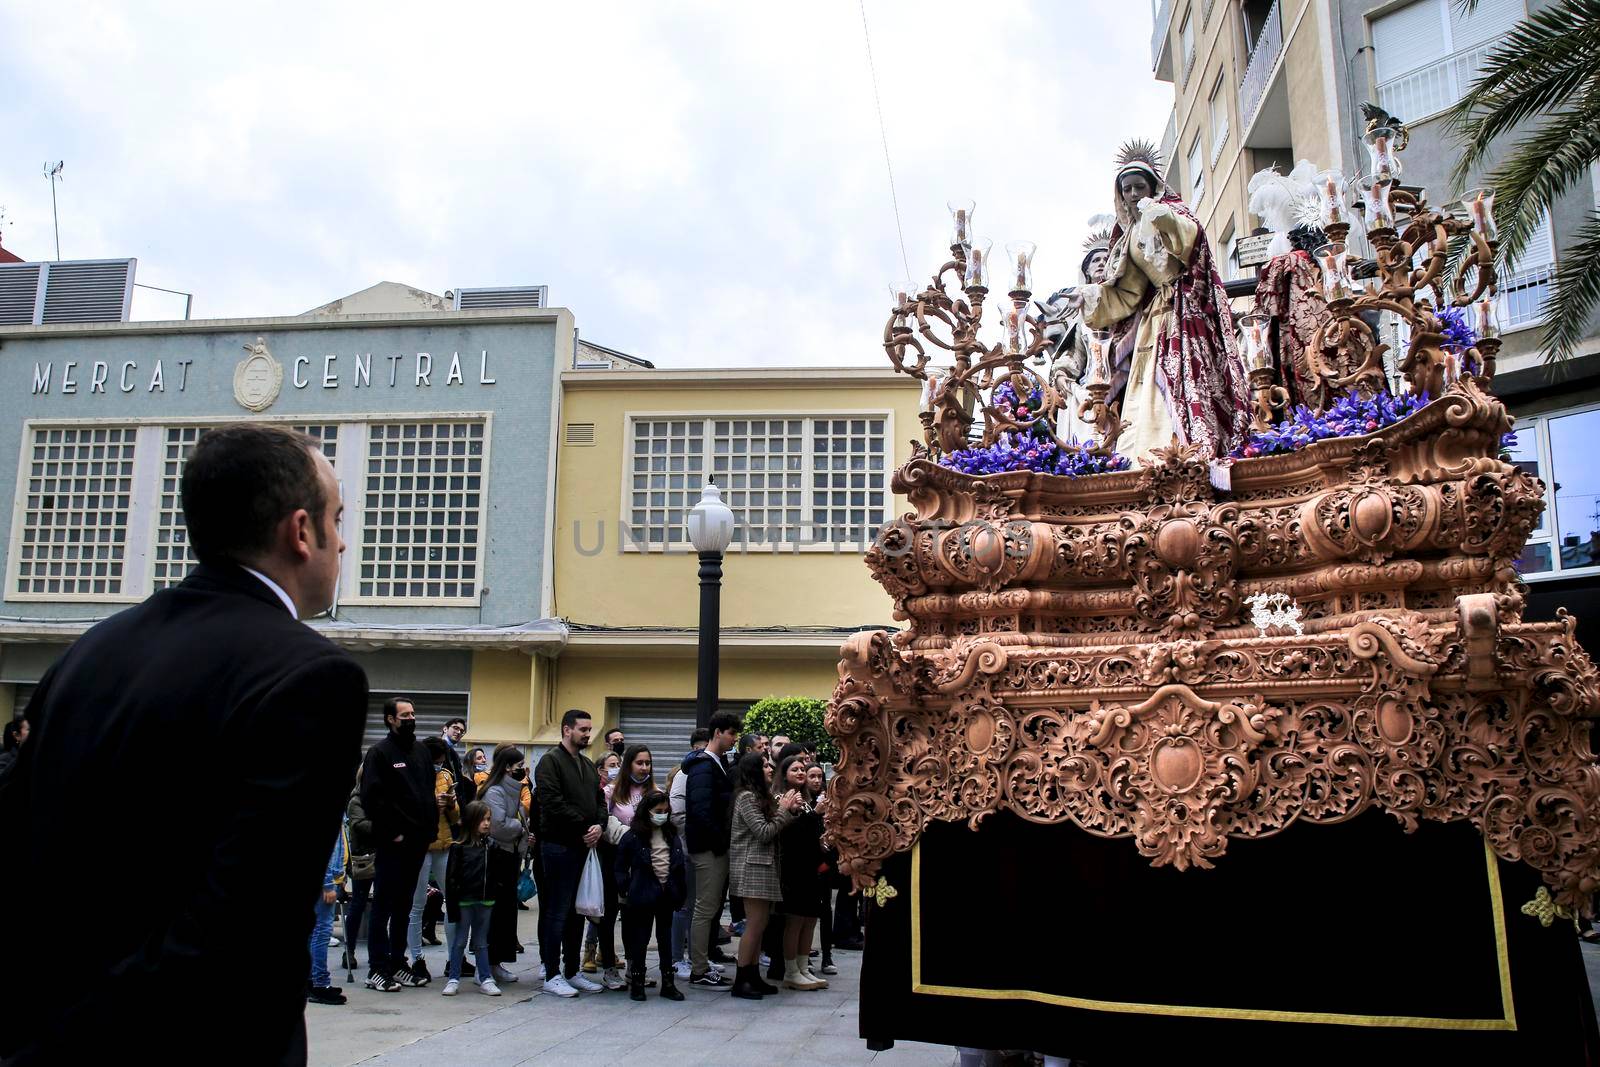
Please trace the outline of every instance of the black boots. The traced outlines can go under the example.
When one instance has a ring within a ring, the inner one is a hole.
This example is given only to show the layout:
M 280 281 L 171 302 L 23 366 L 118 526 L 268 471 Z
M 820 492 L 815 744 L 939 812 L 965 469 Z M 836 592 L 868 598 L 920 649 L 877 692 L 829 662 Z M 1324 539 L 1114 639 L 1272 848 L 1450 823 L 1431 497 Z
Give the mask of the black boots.
M 643 1002 L 647 999 L 645 992 L 645 973 L 641 970 L 629 972 L 629 991 L 630 999 L 634 1001 Z
M 752 984 L 756 990 L 766 996 L 777 995 L 780 991 L 780 987 L 762 980 L 760 967 L 758 963 L 751 970 Z M 781 981 L 781 965 L 779 972 Z
M 659 995 L 663 998 L 672 1001 L 684 1001 L 685 995 L 675 987 L 675 977 L 672 969 L 668 967 L 663 969 L 661 978 Z
M 760 983 L 759 965 L 737 966 L 734 984 L 731 991 L 734 998 L 758 1000 L 764 996 L 760 987 L 766 983 Z

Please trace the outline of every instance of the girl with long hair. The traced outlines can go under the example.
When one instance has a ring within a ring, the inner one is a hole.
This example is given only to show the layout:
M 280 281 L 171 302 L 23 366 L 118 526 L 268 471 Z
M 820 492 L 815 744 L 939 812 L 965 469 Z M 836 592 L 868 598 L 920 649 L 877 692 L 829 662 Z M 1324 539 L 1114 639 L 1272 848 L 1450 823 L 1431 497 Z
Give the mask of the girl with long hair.
M 804 799 L 779 837 L 779 876 L 785 920 L 781 946 L 785 987 L 800 990 L 826 989 L 829 983 L 809 972 L 809 956 L 823 891 L 821 876 L 824 858 L 821 840 L 823 829 L 822 819 L 810 801 L 808 776 L 810 757 L 803 753 L 790 756 L 780 763 L 776 778 L 776 790 L 796 793 Z
M 651 928 L 655 929 L 660 970 L 660 996 L 680 1002 L 685 996 L 675 988 L 673 962 L 671 958 L 671 934 L 673 915 L 687 897 L 687 859 L 676 827 L 671 823 L 669 799 L 665 792 L 650 790 L 637 801 L 630 831 L 624 834 L 618 846 L 614 874 L 621 903 L 622 935 L 629 967 L 628 982 L 631 1000 L 645 1001 L 646 966 Z M 625 765 L 633 765 L 625 756 Z
M 804 802 L 800 793 L 790 789 L 775 799 L 770 788 L 771 765 L 760 755 L 752 752 L 741 759 L 734 771 L 729 862 L 730 894 L 743 899 L 746 922 L 737 953 L 737 972 L 731 995 L 744 999 L 758 999 L 779 990 L 760 979 L 759 966 L 760 945 L 774 902 L 783 898 L 777 871 L 777 838 Z
M 493 820 L 488 803 L 474 800 L 464 808 L 461 822 L 463 838 L 450 846 L 446 869 L 445 899 L 448 919 L 454 924 L 454 936 L 450 939 L 444 996 L 454 996 L 458 993 L 465 950 L 469 942 L 476 962 L 476 972 L 480 993 L 491 996 L 501 995 L 489 957 L 488 943 L 493 908 L 504 888 L 494 878 L 495 844 L 492 836 Z

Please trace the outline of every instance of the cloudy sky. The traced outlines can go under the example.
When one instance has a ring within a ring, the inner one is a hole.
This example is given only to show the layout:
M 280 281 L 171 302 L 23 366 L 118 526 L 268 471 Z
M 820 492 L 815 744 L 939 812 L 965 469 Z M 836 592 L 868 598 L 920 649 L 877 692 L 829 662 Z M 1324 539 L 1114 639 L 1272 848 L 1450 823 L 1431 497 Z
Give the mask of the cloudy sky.
M 295 314 L 385 279 L 437 292 L 458 287 L 547 283 L 552 302 L 572 308 L 584 337 L 670 366 L 876 363 L 889 285 L 904 278 L 858 0 L 819 0 L 801 5 L 680 1 L 490 5 L 102 4 L 0 0 L 0 145 L 4 246 L 30 259 L 53 257 L 48 158 L 66 161 L 59 193 L 62 258 L 139 257 L 138 281 L 193 292 L 195 317 Z M 865 1 L 911 274 L 920 281 L 942 261 L 948 198 L 974 197 L 978 232 L 995 240 L 1035 239 L 1039 288 L 1069 283 L 1088 215 L 1109 209 L 1112 152 L 1126 136 L 1161 138 L 1173 90 L 1151 78 L 1147 3 Z M 178 317 L 182 302 L 140 290 L 135 318 Z

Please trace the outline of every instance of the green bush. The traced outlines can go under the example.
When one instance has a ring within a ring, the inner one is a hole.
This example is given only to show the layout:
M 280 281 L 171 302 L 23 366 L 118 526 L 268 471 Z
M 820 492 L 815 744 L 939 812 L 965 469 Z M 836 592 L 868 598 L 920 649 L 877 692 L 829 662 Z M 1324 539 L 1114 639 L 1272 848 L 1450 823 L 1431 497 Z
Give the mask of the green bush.
M 829 763 L 838 762 L 838 751 L 833 741 L 824 728 L 824 715 L 827 702 L 821 699 L 798 697 L 769 697 L 754 703 L 743 719 L 743 731 L 760 733 L 769 737 L 776 734 L 785 735 L 798 742 L 815 742 L 818 760 Z

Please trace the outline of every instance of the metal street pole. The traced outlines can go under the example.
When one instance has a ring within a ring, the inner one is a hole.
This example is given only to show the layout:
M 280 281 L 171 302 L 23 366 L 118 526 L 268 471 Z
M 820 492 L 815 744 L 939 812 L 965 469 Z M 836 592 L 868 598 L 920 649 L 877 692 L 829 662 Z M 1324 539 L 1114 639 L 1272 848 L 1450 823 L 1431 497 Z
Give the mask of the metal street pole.
M 700 604 L 698 643 L 698 673 L 696 715 L 697 727 L 706 727 L 717 710 L 719 695 L 720 639 L 720 591 L 723 553 L 719 552 L 703 552 L 699 554 Z

